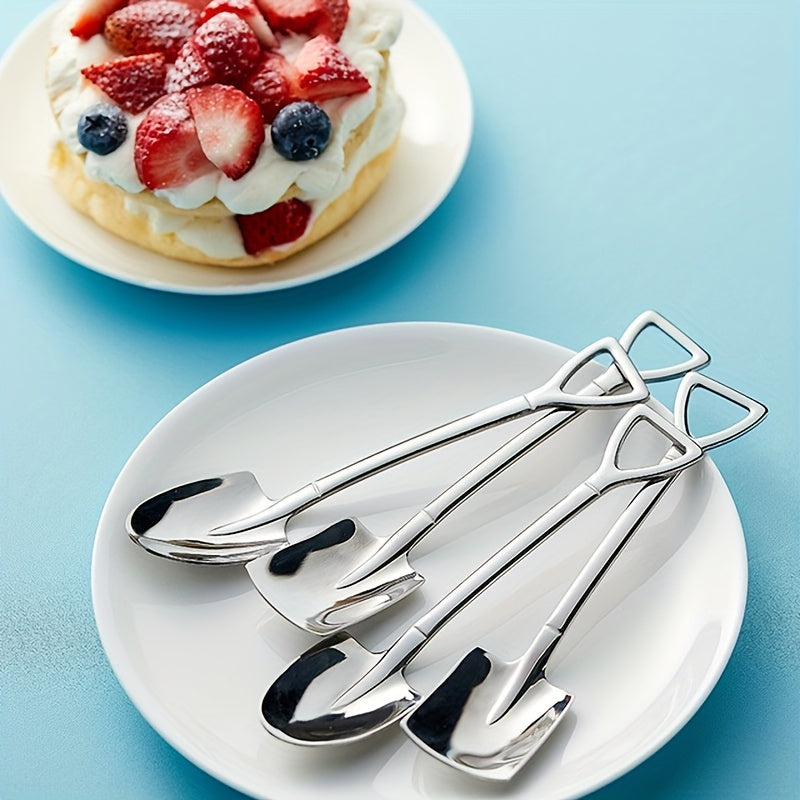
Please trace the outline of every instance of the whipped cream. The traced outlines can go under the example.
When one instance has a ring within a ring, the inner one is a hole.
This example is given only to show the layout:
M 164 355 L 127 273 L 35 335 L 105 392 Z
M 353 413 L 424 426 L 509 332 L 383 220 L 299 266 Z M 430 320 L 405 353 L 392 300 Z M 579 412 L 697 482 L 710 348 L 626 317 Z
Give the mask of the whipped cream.
M 351 0 L 347 26 L 338 45 L 370 82 L 370 90 L 362 94 L 320 102 L 330 119 L 334 130 L 326 150 L 316 159 L 294 162 L 281 157 L 272 146 L 269 130 L 254 166 L 244 176 L 234 182 L 218 169 L 184 186 L 152 192 L 179 210 L 196 209 L 217 198 L 233 214 L 251 214 L 277 203 L 290 187 L 297 186 L 297 196 L 313 208 L 310 225 L 328 204 L 349 188 L 361 168 L 393 143 L 404 117 L 404 104 L 389 81 L 382 92 L 382 103 L 377 104 L 379 83 L 384 65 L 383 52 L 389 49 L 400 33 L 401 17 L 396 8 L 370 0 Z M 77 139 L 78 120 L 89 107 L 108 98 L 80 74 L 83 67 L 121 57 L 99 34 L 85 42 L 69 32 L 78 2 L 66 4 L 55 20 L 47 69 L 47 89 L 62 139 L 71 151 L 85 156 L 85 171 L 89 178 L 116 186 L 129 194 L 125 204 L 129 212 L 145 216 L 154 232 L 171 233 L 212 258 L 236 258 L 246 255 L 234 218 L 200 220 L 187 214 L 170 213 L 136 197 L 146 189 L 136 174 L 134 155 L 135 131 L 147 112 L 126 116 L 130 133 L 123 145 L 104 157 L 86 150 Z M 375 111 L 367 138 L 346 163 L 344 148 L 351 134 Z M 278 35 L 281 52 L 292 61 L 306 37 Z

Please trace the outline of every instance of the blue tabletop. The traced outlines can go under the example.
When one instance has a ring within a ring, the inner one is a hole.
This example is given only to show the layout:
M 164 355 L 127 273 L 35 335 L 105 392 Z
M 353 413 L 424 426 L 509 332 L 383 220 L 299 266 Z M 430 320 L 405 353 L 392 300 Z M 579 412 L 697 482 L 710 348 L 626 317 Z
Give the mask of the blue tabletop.
M 46 798 L 232 798 L 239 795 L 180 756 L 144 721 L 117 683 L 98 640 L 90 597 L 90 562 L 95 526 L 112 483 L 135 446 L 161 417 L 198 386 L 246 358 L 292 340 L 341 327 L 400 320 L 459 321 L 510 329 L 576 348 L 621 329 L 640 311 L 654 307 L 695 336 L 713 353 L 713 375 L 766 403 L 771 413 L 761 428 L 714 456 L 740 512 L 748 550 L 749 590 L 743 629 L 728 666 L 706 703 L 674 739 L 640 766 L 592 796 L 598 799 L 657 798 L 793 799 L 800 796 L 800 727 L 798 547 L 798 306 L 800 7 L 789 0 L 558 2 L 419 0 L 456 46 L 470 79 L 475 107 L 474 139 L 462 176 L 438 210 L 406 239 L 360 267 L 314 284 L 272 293 L 222 297 L 170 294 L 118 282 L 76 265 L 35 238 L 3 202 L 0 207 L 4 253 L 2 268 L 2 549 L 0 591 L 0 797 L 18 800 Z M 0 49 L 5 51 L 48 2 L 3 4 Z M 14 109 L 2 109 L 5 129 L 14 125 Z

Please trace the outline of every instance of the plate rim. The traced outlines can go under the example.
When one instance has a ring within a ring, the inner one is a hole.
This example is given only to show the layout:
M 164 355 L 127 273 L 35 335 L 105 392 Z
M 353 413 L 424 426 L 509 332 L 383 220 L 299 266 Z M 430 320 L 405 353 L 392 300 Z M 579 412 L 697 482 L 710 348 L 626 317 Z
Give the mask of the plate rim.
M 91 597 L 96 626 L 106 657 L 122 689 L 128 696 L 139 713 L 166 742 L 196 767 L 247 796 L 267 798 L 267 793 L 253 794 L 253 787 L 234 774 L 226 773 L 190 743 L 170 729 L 171 715 L 155 702 L 129 661 L 121 661 L 115 647 L 124 644 L 114 628 L 111 607 L 101 604 L 99 558 L 103 526 L 106 522 L 112 497 L 123 482 L 129 465 L 143 448 L 177 417 L 181 416 L 183 409 L 216 382 L 231 380 L 233 373 L 256 368 L 259 362 L 268 361 L 275 352 L 289 350 L 298 346 L 313 346 L 315 342 L 344 334 L 369 333 L 376 330 L 431 329 L 439 332 L 464 330 L 525 339 L 540 345 L 559 348 L 570 354 L 571 350 L 539 338 L 518 332 L 470 323 L 427 321 L 404 321 L 356 325 L 324 332 L 286 343 L 251 357 L 227 369 L 195 389 L 156 422 L 140 442 L 123 465 L 109 492 L 97 525 L 91 559 Z M 641 764 L 663 747 L 686 725 L 704 703 L 717 684 L 729 661 L 740 634 L 746 605 L 748 582 L 747 552 L 741 520 L 728 487 L 712 459 L 707 456 L 706 464 L 727 495 L 736 529 L 732 534 L 736 539 L 738 604 L 729 610 L 730 638 L 717 648 L 716 657 L 694 694 L 667 731 L 631 759 L 619 759 L 596 780 L 585 780 L 580 787 L 564 788 L 563 793 L 551 795 L 547 800 L 574 800 L 611 783 Z
M 91 264 L 75 244 L 61 235 L 56 235 L 30 212 L 29 205 L 20 200 L 9 178 L 0 171 L 0 192 L 11 211 L 33 235 L 53 250 L 78 265 L 96 273 L 126 284 L 169 293 L 208 296 L 225 296 L 254 294 L 292 289 L 333 277 L 368 262 L 409 236 L 433 214 L 449 195 L 462 173 L 471 148 L 474 134 L 474 103 L 469 79 L 461 57 L 449 38 L 429 13 L 413 0 L 387 0 L 405 14 L 409 10 L 438 41 L 439 51 L 446 56 L 452 70 L 451 76 L 460 86 L 459 102 L 464 116 L 460 123 L 460 148 L 453 151 L 455 156 L 450 173 L 436 187 L 427 200 L 410 214 L 404 224 L 356 256 L 340 259 L 334 266 L 316 267 L 309 273 L 273 280 L 263 277 L 243 283 L 225 281 L 223 276 L 246 276 L 248 268 L 207 267 L 166 257 L 138 247 L 144 257 L 159 257 L 182 267 L 219 271 L 220 283 L 202 284 L 141 276 L 110 268 L 98 254 Z M 41 11 L 15 38 L 0 60 L 0 82 L 12 63 L 36 36 L 40 36 L 66 4 L 66 0 Z M 138 248 L 134 244 L 97 227 L 103 236 L 113 236 L 123 247 Z M 269 274 L 269 266 L 251 268 Z M 413 105 L 414 98 L 404 97 L 407 107 Z M 61 198 L 67 210 L 79 213 Z M 343 227 L 324 238 L 329 239 L 342 231 Z M 61 197 L 53 185 L 53 198 Z M 403 127 L 397 143 L 403 144 Z M 42 86 L 43 103 L 47 104 L 46 94 Z M 42 163 L 47 164 L 45 152 Z M 313 247 L 324 245 L 324 240 Z

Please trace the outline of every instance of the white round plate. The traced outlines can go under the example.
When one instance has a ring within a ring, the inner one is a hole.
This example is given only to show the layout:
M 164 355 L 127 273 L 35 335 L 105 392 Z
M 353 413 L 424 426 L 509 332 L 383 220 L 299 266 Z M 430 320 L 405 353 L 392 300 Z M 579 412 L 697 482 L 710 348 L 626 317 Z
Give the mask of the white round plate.
M 462 774 L 418 751 L 397 727 L 355 745 L 301 748 L 272 738 L 260 725 L 259 705 L 266 688 L 291 660 L 318 640 L 277 616 L 255 591 L 242 567 L 202 567 L 158 559 L 133 544 L 125 534 L 125 518 L 140 501 L 170 486 L 239 469 L 253 470 L 268 495 L 277 497 L 396 440 L 536 387 L 570 355 L 561 347 L 511 332 L 447 323 L 397 323 L 337 331 L 283 346 L 239 365 L 195 392 L 161 421 L 135 451 L 113 487 L 99 523 L 93 557 L 93 601 L 100 637 L 119 681 L 146 719 L 170 744 L 203 769 L 244 793 L 268 800 L 497 797 L 497 788 Z M 579 797 L 629 770 L 666 742 L 696 711 L 720 676 L 739 632 L 746 592 L 746 560 L 741 526 L 730 496 L 715 466 L 707 458 L 676 483 L 600 584 L 555 653 L 547 676 L 576 697 L 566 719 L 517 778 L 502 790 L 503 797 L 548 800 Z M 384 646 L 441 594 L 594 470 L 617 410 L 585 413 L 462 505 L 414 550 L 412 563 L 428 579 L 420 590 L 357 632 L 367 646 Z M 405 672 L 410 683 L 424 694 L 470 649 L 477 643 L 504 659 L 518 656 L 635 489 L 625 486 L 602 498 L 511 570 L 440 632 Z M 357 514 L 374 532 L 389 533 L 526 422 L 522 420 L 487 431 L 389 470 L 303 513 L 289 529 L 290 536 L 304 536 L 346 515 Z
M 281 289 L 322 279 L 357 265 L 377 255 L 408 235 L 440 205 L 461 172 L 471 141 L 473 118 L 471 95 L 462 63 L 449 41 L 428 15 L 409 0 L 395 0 L 403 13 L 405 27 L 392 51 L 393 76 L 408 109 L 391 170 L 376 194 L 354 218 L 313 247 L 275 266 L 247 269 L 228 269 L 193 265 L 147 251 L 104 230 L 71 207 L 56 190 L 49 177 L 47 163 L 56 128 L 45 96 L 45 64 L 50 26 L 58 6 L 42 15 L 22 34 L 0 64 L 0 107 L 15 109 L 15 124 L 7 127 L 4 147 L 0 149 L 0 189 L 12 210 L 44 242 L 81 265 L 117 279 L 155 289 L 197 294 L 239 294 Z

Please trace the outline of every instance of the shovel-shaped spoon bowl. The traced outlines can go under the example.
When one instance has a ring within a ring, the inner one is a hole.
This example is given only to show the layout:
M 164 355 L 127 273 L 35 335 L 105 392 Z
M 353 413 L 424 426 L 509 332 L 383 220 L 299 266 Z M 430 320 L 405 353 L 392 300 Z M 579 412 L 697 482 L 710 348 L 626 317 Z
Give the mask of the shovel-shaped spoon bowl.
M 391 654 L 372 652 L 346 633 L 339 633 L 327 638 L 306 652 L 275 680 L 263 697 L 261 709 L 262 719 L 267 729 L 279 738 L 291 742 L 311 745 L 360 739 L 392 724 L 405 714 L 421 697 L 407 683 L 401 671 L 391 669 L 391 663 L 402 647 L 397 642 Z M 360 683 L 366 676 L 375 677 L 376 683 L 345 702 L 337 704 L 336 699 L 349 687 Z M 407 644 L 412 645 L 413 633 L 407 637 Z M 389 664 L 388 671 L 381 668 Z
M 520 769 L 556 728 L 572 702 L 572 695 L 543 678 L 533 681 L 516 696 L 511 709 L 498 717 L 496 711 L 498 697 L 507 686 L 517 679 L 518 663 L 507 662 L 478 647 L 469 652 L 439 686 L 400 725 L 418 746 L 441 760 L 483 778 L 508 781 Z
M 337 587 L 337 577 L 348 574 L 361 563 L 374 557 L 385 548 L 386 539 L 375 535 L 357 518 L 346 518 L 308 539 L 279 549 L 273 554 L 258 557 L 246 565 L 248 573 L 261 594 L 285 619 L 313 633 L 331 634 L 379 613 L 408 595 L 424 583 L 424 578 L 411 564 L 406 554 L 402 552 L 352 586 Z
M 206 530 L 211 531 L 230 522 L 232 513 L 249 516 L 263 513 L 275 506 L 278 501 L 266 496 L 253 473 L 242 471 L 208 479 L 198 480 L 169 489 L 146 500 L 136 507 L 127 521 L 128 534 L 140 544 L 146 544 L 141 540 L 146 538 L 147 549 L 158 555 L 167 555 L 173 552 L 191 551 L 202 543 L 191 541 L 191 532 Z M 283 525 L 274 525 L 274 529 L 261 528 L 263 542 L 272 540 L 277 544 L 286 540 Z M 234 551 L 234 541 L 230 548 L 220 547 L 220 556 L 224 559 Z M 244 545 L 252 551 L 253 545 Z
M 478 647 L 469 652 L 445 679 L 400 725 L 415 743 L 438 759 L 460 770 L 482 778 L 497 781 L 508 781 L 526 764 L 562 720 L 573 699 L 570 693 L 554 685 L 545 675 L 548 660 L 569 625 L 613 562 L 676 478 L 672 476 L 645 485 L 621 515 L 543 626 L 526 652 L 517 660 L 507 663 Z M 681 384 L 676 397 L 675 416 L 678 426 L 688 433 L 688 403 L 693 390 L 703 388 L 747 410 L 746 416 L 726 429 L 696 439 L 704 451 L 734 439 L 761 421 L 766 413 L 764 406 L 732 389 L 697 373 L 689 373 Z M 665 457 L 666 462 L 679 454 L 671 450 Z
M 262 722 L 271 733 L 281 739 L 301 744 L 316 745 L 361 739 L 397 721 L 409 711 L 420 698 L 406 681 L 403 671 L 408 664 L 443 625 L 505 572 L 567 521 L 611 488 L 627 483 L 661 479 L 689 466 L 701 457 L 702 451 L 691 439 L 648 406 L 636 406 L 628 411 L 613 430 L 599 468 L 587 479 L 515 537 L 423 615 L 385 651 L 375 653 L 346 633 L 335 634 L 300 656 L 271 684 L 262 701 Z M 668 462 L 638 466 L 620 467 L 621 452 L 632 430 L 644 424 L 670 446 L 676 455 Z
M 219 564 L 244 564 L 256 557 L 251 547 L 263 546 L 260 556 L 288 543 L 284 526 L 290 517 L 336 492 L 383 470 L 454 441 L 545 408 L 574 408 L 574 394 L 565 390 L 566 385 L 585 364 L 581 356 L 593 357 L 591 347 L 571 359 L 552 379 L 539 389 L 494 405 L 420 434 L 362 459 L 277 500 L 270 498 L 263 492 L 253 474 L 242 472 L 193 482 L 167 490 L 143 502 L 130 516 L 127 523 L 128 533 L 133 540 L 156 555 L 194 563 Z M 601 401 L 609 405 L 625 405 L 612 396 L 631 380 L 641 392 L 640 378 L 646 381 L 664 380 L 704 366 L 709 360 L 708 354 L 696 343 L 657 312 L 650 310 L 638 316 L 628 327 L 620 338 L 623 348 L 629 350 L 645 330 L 653 328 L 682 349 L 685 358 L 679 362 L 640 371 L 640 377 L 621 363 L 613 364 L 593 382 L 607 398 Z M 605 339 L 594 346 L 595 354 L 605 348 Z M 583 397 L 577 407 L 586 408 Z

